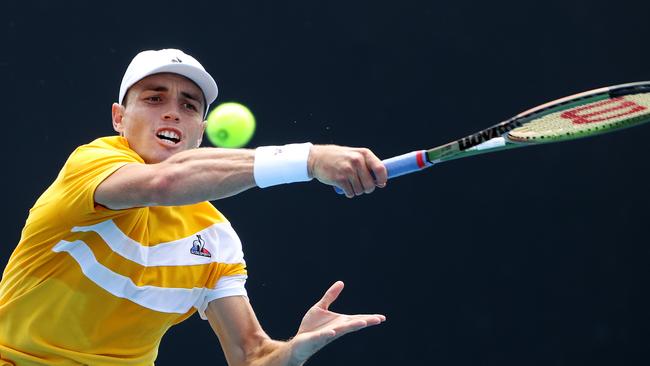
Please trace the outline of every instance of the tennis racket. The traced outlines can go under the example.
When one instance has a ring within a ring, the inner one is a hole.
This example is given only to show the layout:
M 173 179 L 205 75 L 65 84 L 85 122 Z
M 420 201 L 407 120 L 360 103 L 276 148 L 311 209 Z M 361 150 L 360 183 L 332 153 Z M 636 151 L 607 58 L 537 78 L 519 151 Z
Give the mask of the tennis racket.
M 475 155 L 520 147 L 571 140 L 615 131 L 650 121 L 650 81 L 645 81 L 600 88 L 569 96 L 549 102 L 523 112 L 509 119 L 483 130 L 462 138 L 428 150 L 419 150 L 383 160 L 389 179 L 422 170 L 439 163 Z M 345 193 L 339 188 L 334 188 L 339 194 Z

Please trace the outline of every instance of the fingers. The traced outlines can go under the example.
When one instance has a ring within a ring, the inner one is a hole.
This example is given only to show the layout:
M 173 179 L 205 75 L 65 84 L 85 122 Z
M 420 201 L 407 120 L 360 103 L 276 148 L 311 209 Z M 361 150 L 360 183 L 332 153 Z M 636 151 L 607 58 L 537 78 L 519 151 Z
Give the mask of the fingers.
M 325 184 L 334 185 L 342 189 L 348 198 L 371 193 L 378 187 L 382 188 L 386 185 L 387 173 L 385 166 L 373 152 L 365 148 L 355 148 L 332 145 L 314 145 L 310 151 L 308 166 L 312 176 Z
M 361 314 L 349 315 L 336 313 L 328 310 L 341 293 L 345 284 L 341 281 L 336 281 L 325 293 L 321 299 L 307 311 L 301 322 L 300 326 L 296 335 L 291 341 L 291 346 L 293 359 L 300 361 L 305 361 L 320 349 L 334 340 L 346 334 L 353 332 L 372 326 L 380 324 L 386 320 L 385 316 L 381 314 Z
M 335 327 L 329 328 L 335 332 L 335 338 L 372 326 L 379 325 L 387 319 L 384 315 L 378 314 L 368 315 L 364 314 L 362 315 L 354 315 L 348 317 L 347 321 L 337 324 Z
M 344 287 L 344 283 L 341 281 L 337 281 L 326 291 L 324 296 L 314 305 L 322 309 L 328 310 L 330 305 L 336 300 L 342 291 Z
M 385 187 L 388 179 L 387 170 L 385 166 L 379 158 L 375 156 L 372 152 L 368 151 L 370 155 L 367 158 L 367 165 L 372 174 L 374 178 L 374 182 L 377 187 L 381 188 Z
M 382 188 L 386 186 L 387 176 L 386 169 L 382 162 L 369 149 L 361 148 L 354 148 L 353 150 L 356 154 L 350 157 L 350 162 L 351 168 L 347 175 L 347 183 L 342 188 L 345 192 L 347 197 L 350 198 L 364 194 L 370 194 L 378 187 Z
M 385 315 L 375 314 L 373 315 L 337 315 L 341 318 L 336 323 L 319 330 L 306 332 L 300 332 L 292 339 L 294 356 L 299 360 L 306 360 L 323 347 L 342 336 L 371 326 L 379 324 L 386 320 Z

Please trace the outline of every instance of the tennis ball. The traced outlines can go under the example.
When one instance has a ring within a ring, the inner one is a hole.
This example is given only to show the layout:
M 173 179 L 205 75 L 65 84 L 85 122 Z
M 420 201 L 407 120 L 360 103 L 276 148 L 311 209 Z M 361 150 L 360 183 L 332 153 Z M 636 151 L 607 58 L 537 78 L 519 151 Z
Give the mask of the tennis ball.
M 228 148 L 236 148 L 244 146 L 249 142 L 254 133 L 256 124 L 254 116 L 248 108 L 241 104 L 234 102 L 223 103 L 214 108 L 208 115 L 207 119 L 206 134 L 210 142 L 216 146 Z

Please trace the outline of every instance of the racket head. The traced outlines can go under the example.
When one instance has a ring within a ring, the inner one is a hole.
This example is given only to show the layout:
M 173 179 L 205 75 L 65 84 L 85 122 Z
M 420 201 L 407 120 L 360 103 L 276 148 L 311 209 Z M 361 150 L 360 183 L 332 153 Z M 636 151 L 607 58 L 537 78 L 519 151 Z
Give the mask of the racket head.
M 645 81 L 600 88 L 572 95 L 546 103 L 523 112 L 505 121 L 463 138 L 438 147 L 427 150 L 427 160 L 431 163 L 437 163 L 489 152 L 539 144 L 565 141 L 592 136 L 642 124 L 650 121 L 650 81 Z
M 650 82 L 639 82 L 598 89 L 566 97 L 537 107 L 519 114 L 512 119 L 520 122 L 521 126 L 506 133 L 503 137 L 510 143 L 529 144 L 535 144 L 557 142 L 592 136 L 642 124 L 650 121 Z

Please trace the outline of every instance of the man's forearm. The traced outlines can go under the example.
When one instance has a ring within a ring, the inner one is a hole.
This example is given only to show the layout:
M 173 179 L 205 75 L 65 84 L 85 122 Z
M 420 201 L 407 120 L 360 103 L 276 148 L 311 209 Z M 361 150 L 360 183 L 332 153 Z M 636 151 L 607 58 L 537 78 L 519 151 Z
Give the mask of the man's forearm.
M 162 192 L 158 204 L 163 205 L 180 205 L 228 197 L 239 193 L 255 186 L 255 181 L 253 176 L 254 150 L 242 149 L 202 148 L 179 153 L 159 164 L 158 168 L 165 181 L 161 190 Z

